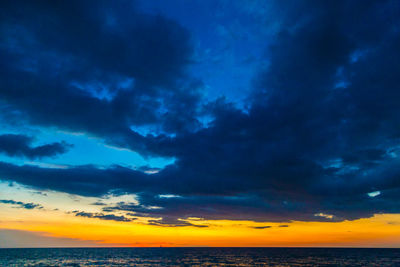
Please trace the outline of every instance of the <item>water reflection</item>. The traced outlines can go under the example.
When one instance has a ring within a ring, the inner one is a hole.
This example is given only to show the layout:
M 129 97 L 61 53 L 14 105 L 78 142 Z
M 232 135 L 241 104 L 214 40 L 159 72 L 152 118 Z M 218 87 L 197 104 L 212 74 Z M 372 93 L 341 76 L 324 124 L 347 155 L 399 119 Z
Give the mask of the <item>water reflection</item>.
M 310 249 L 304 248 L 49 248 L 47 249 L 0 249 L 0 266 L 400 266 L 400 249 L 336 249 L 314 248 Z

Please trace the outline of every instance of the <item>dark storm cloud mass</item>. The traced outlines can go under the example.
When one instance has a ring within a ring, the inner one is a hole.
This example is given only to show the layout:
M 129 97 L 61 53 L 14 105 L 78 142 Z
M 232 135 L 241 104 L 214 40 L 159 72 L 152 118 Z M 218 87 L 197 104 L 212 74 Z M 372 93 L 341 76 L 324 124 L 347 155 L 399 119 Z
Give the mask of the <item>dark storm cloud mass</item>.
M 122 203 L 104 208 L 104 211 L 122 211 L 155 218 L 164 218 L 149 223 L 180 226 L 181 219 L 196 217 L 208 219 L 235 219 L 261 221 L 336 221 L 366 217 L 379 213 L 399 213 L 400 173 L 399 150 L 400 126 L 400 34 L 400 7 L 393 1 L 301 1 L 275 2 L 276 15 L 281 24 L 270 46 L 265 47 L 268 69 L 259 71 L 246 104 L 247 110 L 239 109 L 222 98 L 209 103 L 202 95 L 202 83 L 191 78 L 185 71 L 191 61 L 192 53 L 189 33 L 176 23 L 159 16 L 141 14 L 128 2 L 95 2 L 29 2 L 17 5 L 12 2 L 3 3 L 1 29 L 4 40 L 1 46 L 0 94 L 2 101 L 20 112 L 30 123 L 89 133 L 102 138 L 111 144 L 137 151 L 142 154 L 174 157 L 176 162 L 152 174 L 117 166 L 101 169 L 94 166 L 80 166 L 63 169 L 49 169 L 0 163 L 0 177 L 32 186 L 88 196 L 100 196 L 109 192 L 137 193 L 140 204 Z M 201 122 L 204 116 L 213 118 L 206 128 Z M 145 126 L 151 134 L 139 134 L 137 128 Z M 381 192 L 373 198 L 367 194 L 376 191 Z
M 31 159 L 47 157 L 53 157 L 57 155 L 65 153 L 72 145 L 68 144 L 65 142 L 58 142 L 32 147 L 31 145 L 33 138 L 25 135 L 17 134 L 5 134 L 0 136 L 0 153 L 3 153 L 9 156 L 26 157 Z
M 32 123 L 47 126 L 54 126 L 75 131 L 85 131 L 104 138 L 111 143 L 130 148 L 146 153 L 142 135 L 131 130 L 131 126 L 144 126 L 156 128 L 159 133 L 173 133 L 194 129 L 199 126 L 199 122 L 195 117 L 198 111 L 197 105 L 200 94 L 201 82 L 188 78 L 184 69 L 191 59 L 191 49 L 188 32 L 177 24 L 160 16 L 143 15 L 137 12 L 132 1 L 117 1 L 111 5 L 106 1 L 77 1 L 63 2 L 39 1 L 34 3 L 30 1 L 16 3 L 12 1 L 5 1 L 1 12 L 2 19 L 0 28 L 3 39 L 1 48 L 1 87 L 0 94 L 2 101 L 23 112 L 23 117 Z
M 79 166 L 65 169 L 51 168 L 41 168 L 29 165 L 21 166 L 5 163 L 0 163 L 0 176 L 4 179 L 9 179 L 24 184 L 31 185 L 38 188 L 45 188 L 86 196 L 98 196 L 106 194 L 111 189 L 117 189 L 126 190 L 131 187 L 130 193 L 133 190 L 144 190 L 144 187 L 152 183 L 152 177 L 148 177 L 143 173 L 119 166 L 114 166 L 107 169 L 100 169 L 90 165 L 84 166 Z
M 27 203 L 19 201 L 11 200 L 0 200 L 0 203 L 5 204 L 13 205 L 19 207 L 17 208 L 30 209 L 28 210 L 35 209 L 43 209 L 43 206 L 39 204 L 31 203 Z

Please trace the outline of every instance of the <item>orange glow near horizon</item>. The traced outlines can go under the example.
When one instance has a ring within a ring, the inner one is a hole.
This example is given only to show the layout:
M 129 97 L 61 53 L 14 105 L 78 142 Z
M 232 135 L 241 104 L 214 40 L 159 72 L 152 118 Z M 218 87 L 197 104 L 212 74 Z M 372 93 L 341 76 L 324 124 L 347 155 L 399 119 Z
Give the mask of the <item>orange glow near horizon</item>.
M 198 225 L 206 225 L 209 227 L 170 227 L 147 225 L 145 219 L 140 218 L 132 222 L 125 222 L 107 221 L 98 219 L 77 217 L 57 211 L 26 210 L 16 213 L 3 208 L 0 212 L 0 229 L 22 230 L 57 238 L 69 238 L 87 241 L 93 241 L 93 246 L 170 247 L 203 246 L 226 247 L 318 247 L 400 247 L 400 214 L 380 214 L 371 218 L 339 222 L 304 222 L 296 221 L 289 223 L 259 223 L 248 221 L 239 221 L 217 220 L 208 221 L 195 219 L 189 222 Z M 267 227 L 263 229 L 257 229 L 253 227 Z M 279 227 L 286 224 L 288 227 Z

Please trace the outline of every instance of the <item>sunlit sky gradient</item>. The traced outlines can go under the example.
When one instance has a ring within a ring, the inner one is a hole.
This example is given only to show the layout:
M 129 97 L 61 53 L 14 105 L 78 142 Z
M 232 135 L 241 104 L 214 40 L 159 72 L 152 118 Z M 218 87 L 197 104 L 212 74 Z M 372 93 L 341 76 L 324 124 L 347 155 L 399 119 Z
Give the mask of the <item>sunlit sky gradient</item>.
M 293 246 L 400 247 L 400 50 L 400 5 L 398 1 L 263 1 L 145 0 L 139 1 L 2 1 L 0 12 L 0 247 L 105 246 Z

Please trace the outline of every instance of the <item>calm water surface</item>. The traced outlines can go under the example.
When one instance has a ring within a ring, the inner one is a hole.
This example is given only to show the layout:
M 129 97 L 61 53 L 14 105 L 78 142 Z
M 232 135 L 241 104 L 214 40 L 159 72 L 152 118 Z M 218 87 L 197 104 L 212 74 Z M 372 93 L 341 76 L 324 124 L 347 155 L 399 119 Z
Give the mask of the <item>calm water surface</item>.
M 358 249 L 318 248 L 44 248 L 38 249 L 32 248 L 30 249 L 0 249 L 0 266 L 400 266 L 400 249 Z

